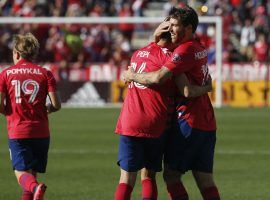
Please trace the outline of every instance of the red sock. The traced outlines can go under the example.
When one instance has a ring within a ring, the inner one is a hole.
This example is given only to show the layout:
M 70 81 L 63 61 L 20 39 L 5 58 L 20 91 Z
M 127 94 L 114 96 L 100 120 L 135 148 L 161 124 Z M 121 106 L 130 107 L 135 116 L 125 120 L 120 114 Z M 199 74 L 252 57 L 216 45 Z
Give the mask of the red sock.
M 22 199 L 23 200 L 33 200 L 33 193 L 28 191 L 23 190 Z
M 204 200 L 220 200 L 220 196 L 218 190 L 216 186 L 211 186 L 213 187 L 210 187 L 203 189 L 202 194 Z
M 175 183 L 173 184 L 167 185 L 167 190 L 169 194 L 169 199 L 172 200 L 188 200 L 189 198 L 186 190 L 184 186 L 181 182 L 177 182 L 179 183 Z
M 146 179 L 142 181 L 142 200 L 157 200 L 158 193 L 157 188 L 156 181 L 152 179 Z
M 114 200 L 130 200 L 132 191 L 134 189 L 129 185 L 124 183 L 120 183 L 117 188 L 115 194 Z
M 25 173 L 21 175 L 19 179 L 19 183 L 23 189 L 24 190 L 28 191 L 33 193 L 36 186 L 38 186 L 38 182 L 36 180 L 35 176 L 34 176 L 30 173 Z

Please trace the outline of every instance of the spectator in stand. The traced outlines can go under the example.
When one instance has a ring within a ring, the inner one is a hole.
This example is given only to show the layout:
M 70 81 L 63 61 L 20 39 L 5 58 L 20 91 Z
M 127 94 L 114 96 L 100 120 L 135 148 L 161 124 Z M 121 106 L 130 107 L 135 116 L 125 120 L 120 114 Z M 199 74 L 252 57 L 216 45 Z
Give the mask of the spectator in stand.
M 87 31 L 84 36 L 85 38 L 83 43 L 83 47 L 85 51 L 86 55 L 86 60 L 89 62 L 106 62 L 109 60 L 109 56 L 112 40 L 108 26 L 104 25 L 96 25 L 98 26 L 93 26 L 88 30 Z
M 248 60 L 251 60 L 252 52 L 252 46 L 254 43 L 256 39 L 256 35 L 255 30 L 251 23 L 250 19 L 246 19 L 245 24 L 246 25 L 242 28 L 241 35 L 240 45 L 241 47 L 240 52 L 241 50 L 242 55 L 246 56 Z
M 257 7 L 255 16 L 254 21 L 254 26 L 256 30 L 257 33 L 263 33 L 267 34 L 269 31 L 269 19 L 267 15 L 266 16 L 266 11 L 264 6 L 260 5 L 262 6 Z
M 134 16 L 137 16 L 142 17 L 143 15 L 143 9 L 145 5 L 147 0 L 134 0 L 134 3 L 132 5 L 132 9 L 134 13 Z
M 179 0 L 170 0 L 164 4 L 163 8 L 164 12 L 164 16 L 168 16 L 169 13 L 172 7 L 182 7 L 187 4 L 187 0 L 185 0 L 180 2 Z
M 119 28 L 123 35 L 127 38 L 130 43 L 132 38 L 134 27 L 134 25 L 132 24 L 124 23 L 120 23 L 119 26 Z M 133 16 L 133 14 L 129 3 L 124 3 L 119 13 L 119 17 L 129 17 Z
M 0 32 L 2 36 L 0 38 L 0 55 L 9 55 L 7 56 L 1 56 L 1 61 L 3 62 L 7 62 L 10 60 L 7 58 L 12 57 L 8 47 L 9 42 L 10 38 L 10 34 L 9 33 L 5 33 L 4 31 L 4 33 Z
M 254 52 L 255 56 L 254 57 L 254 61 L 263 62 L 267 62 L 267 61 L 269 54 L 269 45 L 266 41 L 266 39 L 265 35 L 261 33 L 258 37 L 258 39 L 255 43 L 254 48 Z

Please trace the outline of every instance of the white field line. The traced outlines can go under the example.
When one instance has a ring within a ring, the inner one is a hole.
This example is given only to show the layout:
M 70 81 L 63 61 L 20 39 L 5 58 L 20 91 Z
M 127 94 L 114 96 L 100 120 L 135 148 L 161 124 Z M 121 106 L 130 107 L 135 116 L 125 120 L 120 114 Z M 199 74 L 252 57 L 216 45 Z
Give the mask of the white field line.
M 270 149 L 269 151 L 267 150 L 261 151 L 245 150 L 216 150 L 215 152 L 216 154 L 231 155 L 270 155 Z
M 63 105 L 62 103 L 63 108 L 67 108 L 71 109 L 70 108 L 74 109 L 83 108 L 92 108 L 97 109 L 95 108 L 104 109 L 119 108 L 123 107 L 122 106 L 122 103 L 107 103 L 99 105 L 82 105 L 84 104 L 78 105 L 80 104 L 76 105 L 72 105 L 63 103 Z
M 118 152 L 117 150 L 111 151 L 95 149 L 97 150 L 90 150 L 80 149 L 76 150 L 66 149 L 50 149 L 49 152 L 49 154 L 83 154 L 81 155 L 88 154 L 105 154 L 103 155 L 110 154 L 115 154 Z M 266 151 L 262 151 L 244 150 L 216 150 L 215 152 L 216 154 L 227 155 L 270 155 L 270 151 L 264 150 Z M 0 150 L 0 152 L 1 154 L 8 153 L 8 150 Z

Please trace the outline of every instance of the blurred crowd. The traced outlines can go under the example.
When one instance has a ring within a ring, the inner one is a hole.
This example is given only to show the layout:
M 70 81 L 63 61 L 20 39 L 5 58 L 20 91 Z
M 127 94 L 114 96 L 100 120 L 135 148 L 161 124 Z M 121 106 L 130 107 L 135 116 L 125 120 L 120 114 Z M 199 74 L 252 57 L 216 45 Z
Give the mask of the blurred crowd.
M 270 0 L 208 0 L 206 4 L 209 10 L 208 9 L 207 15 L 222 16 L 223 20 L 223 61 L 232 62 L 247 62 L 254 61 L 265 62 L 269 62 L 269 47 L 270 37 L 269 33 L 270 23 Z
M 80 68 L 84 67 L 85 63 L 94 62 L 110 62 L 118 66 L 127 66 L 131 52 L 131 42 L 134 26 L 129 24 L 108 25 L 96 24 L 79 25 L 77 24 L 61 24 L 57 25 L 43 24 L 13 24 L 9 25 L 1 25 L 0 34 L 0 63 L 12 62 L 11 50 L 12 44 L 12 36 L 14 33 L 23 34 L 27 32 L 32 32 L 38 39 L 41 45 L 41 49 L 37 60 L 40 62 L 54 62 L 58 63 L 61 69 L 66 70 L 70 63 L 74 63 L 72 67 Z M 138 16 L 142 15 L 142 10 L 145 5 L 144 0 L 89 0 L 15 0 L 11 1 L 0 1 L 1 10 L 0 15 L 4 17 L 6 16 L 33 17 L 47 16 L 60 17 L 101 16 Z
M 63 25 L 35 24 L 23 24 L 1 25 L 0 34 L 0 63 L 10 62 L 12 58 L 10 49 L 11 49 L 12 34 L 31 32 L 38 38 L 41 44 L 40 54 L 38 60 L 40 62 L 58 62 L 61 69 L 67 69 L 70 62 L 75 63 L 73 67 L 82 68 L 86 62 L 109 62 L 117 66 L 127 66 L 131 54 L 133 50 L 132 47 L 133 34 L 136 29 L 136 25 L 121 23 L 117 25 L 107 25 L 99 24 L 83 25 L 69 24 Z M 158 2 L 163 2 L 163 11 L 162 15 L 166 15 L 172 6 L 182 6 L 187 3 L 196 8 L 199 14 L 203 16 L 222 16 L 223 20 L 223 62 L 244 62 L 257 61 L 264 62 L 268 61 L 269 44 L 270 38 L 269 34 L 270 0 L 218 0 L 184 1 L 173 0 L 169 1 L 160 1 Z M 150 9 L 149 4 L 158 1 L 144 0 L 14 0 L 8 1 L 2 0 L 0 3 L 0 17 L 11 16 L 30 17 L 47 16 L 67 16 L 71 17 L 84 16 L 143 16 L 145 10 Z M 211 25 L 202 24 L 198 28 L 197 34 L 209 49 L 210 63 L 214 62 L 215 46 L 214 34 L 216 29 Z M 141 31 L 145 27 L 139 27 Z

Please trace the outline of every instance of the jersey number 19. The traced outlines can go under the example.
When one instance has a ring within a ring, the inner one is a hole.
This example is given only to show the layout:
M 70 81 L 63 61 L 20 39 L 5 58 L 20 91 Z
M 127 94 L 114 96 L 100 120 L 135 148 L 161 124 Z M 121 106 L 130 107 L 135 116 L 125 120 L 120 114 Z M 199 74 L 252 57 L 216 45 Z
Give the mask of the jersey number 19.
M 17 80 L 12 80 L 11 82 L 13 86 L 14 84 L 15 90 L 15 95 L 16 103 L 20 104 L 22 99 L 21 96 L 21 90 L 24 94 L 29 95 L 30 95 L 30 97 L 28 101 L 29 103 L 33 103 L 39 90 L 39 85 L 36 81 L 29 79 L 28 80 L 24 80 L 21 84 L 21 81 Z M 32 86 L 32 89 L 29 89 L 29 86 Z

